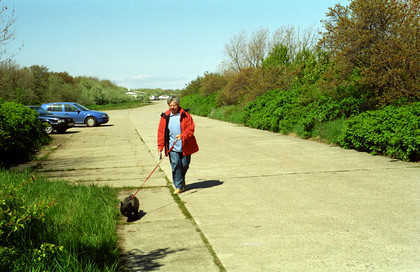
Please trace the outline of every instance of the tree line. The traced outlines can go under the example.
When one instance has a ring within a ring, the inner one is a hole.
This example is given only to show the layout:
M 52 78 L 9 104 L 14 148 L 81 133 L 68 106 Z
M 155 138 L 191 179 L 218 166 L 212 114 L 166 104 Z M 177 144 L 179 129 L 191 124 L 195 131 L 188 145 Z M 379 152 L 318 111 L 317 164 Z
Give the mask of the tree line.
M 419 84 L 419 0 L 354 0 L 347 6 L 337 5 L 329 10 L 323 23 L 325 30 L 319 33 L 312 27 L 301 29 L 293 27 L 280 27 L 270 37 L 268 29 L 259 28 L 249 36 L 244 31 L 234 36 L 225 46 L 225 59 L 220 66 L 220 72 L 204 74 L 191 81 L 183 91 L 183 96 L 199 92 L 203 97 L 217 92 L 217 105 L 245 105 L 269 90 L 280 89 L 284 91 L 299 88 L 302 102 L 307 103 L 314 100 L 318 95 L 322 94 L 339 99 L 353 97 L 359 100 L 361 111 L 395 103 L 407 103 L 418 101 L 420 97 Z
M 102 80 L 92 77 L 86 77 L 82 76 L 74 77 L 65 72 L 50 72 L 47 67 L 35 65 L 30 67 L 25 67 L 21 68 L 12 62 L 5 62 L 0 65 L 0 98 L 6 101 L 11 101 L 27 105 L 37 105 L 43 103 L 54 101 L 72 101 L 87 105 L 102 105 L 112 103 L 119 103 L 132 100 L 133 98 L 125 94 L 127 89 L 114 84 L 109 80 Z
M 338 4 L 330 8 L 323 23 L 325 29 L 319 33 L 312 28 L 300 29 L 293 27 L 281 27 L 271 35 L 267 29 L 259 28 L 249 36 L 243 32 L 232 37 L 225 47 L 225 60 L 221 63 L 219 72 L 207 72 L 193 80 L 182 91 L 182 106 L 190 108 L 192 113 L 243 124 L 252 127 L 284 133 L 294 133 L 303 137 L 313 137 L 325 133 L 328 141 L 345 147 L 384 154 L 406 160 L 420 160 L 420 108 L 419 59 L 420 55 L 419 32 L 419 0 L 353 0 L 346 6 Z

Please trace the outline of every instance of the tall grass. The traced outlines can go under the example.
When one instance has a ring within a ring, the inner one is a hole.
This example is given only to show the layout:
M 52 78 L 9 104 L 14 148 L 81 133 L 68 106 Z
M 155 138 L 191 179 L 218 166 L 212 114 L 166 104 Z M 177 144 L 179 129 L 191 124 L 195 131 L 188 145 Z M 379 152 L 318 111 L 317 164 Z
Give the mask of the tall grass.
M 317 123 L 314 127 L 313 131 L 312 132 L 312 137 L 319 140 L 326 141 L 327 143 L 334 144 L 338 144 L 338 139 L 344 126 L 345 120 L 347 119 L 338 119 L 336 120 L 323 122 L 321 123 Z
M 208 117 L 214 119 L 225 121 L 237 124 L 243 124 L 242 111 L 242 106 L 231 105 L 229 106 L 225 106 L 214 108 L 211 111 Z
M 0 239 L 0 271 L 119 271 L 119 255 L 117 243 L 116 228 L 118 216 L 118 202 L 116 189 L 109 187 L 86 186 L 82 185 L 78 186 L 70 185 L 63 181 L 48 181 L 41 177 L 32 178 L 30 171 L 18 172 L 11 172 L 4 170 L 0 170 Z

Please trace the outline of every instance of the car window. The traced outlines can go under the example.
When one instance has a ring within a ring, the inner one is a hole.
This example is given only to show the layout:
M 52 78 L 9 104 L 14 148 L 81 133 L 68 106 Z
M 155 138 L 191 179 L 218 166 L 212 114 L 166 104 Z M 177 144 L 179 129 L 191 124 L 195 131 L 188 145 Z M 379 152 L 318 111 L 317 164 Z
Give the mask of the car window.
M 36 108 L 35 108 L 38 113 L 42 115 L 46 115 L 51 114 L 51 113 L 44 109 L 40 107 Z
M 77 112 L 78 109 L 74 106 L 72 105 L 64 105 L 64 108 L 65 112 Z
M 76 103 L 75 105 L 81 109 L 81 110 L 85 111 L 89 111 L 90 110 L 82 105 Z
M 49 105 L 47 108 L 48 111 L 62 111 L 62 104 L 56 104 L 52 105 Z

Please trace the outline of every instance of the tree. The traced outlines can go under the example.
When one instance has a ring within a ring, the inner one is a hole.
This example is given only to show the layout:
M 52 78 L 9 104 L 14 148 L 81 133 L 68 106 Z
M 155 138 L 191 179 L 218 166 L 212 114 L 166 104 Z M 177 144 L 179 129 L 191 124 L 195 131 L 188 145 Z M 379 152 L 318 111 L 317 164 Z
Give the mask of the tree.
M 215 73 L 209 73 L 207 71 L 201 81 L 201 85 L 200 92 L 202 95 L 207 96 L 220 91 L 226 86 L 227 82 L 226 78 L 223 76 L 219 74 Z
M 290 58 L 289 49 L 287 46 L 280 44 L 276 44 L 273 49 L 269 52 L 268 56 L 264 59 L 263 63 L 264 67 L 282 66 L 286 65 L 290 63 Z
M 257 68 L 259 68 L 264 58 L 267 53 L 268 43 L 267 41 L 268 37 L 268 29 L 265 29 L 261 28 L 255 31 L 254 31 L 247 45 L 247 51 L 245 57 L 248 67 Z
M 0 0 L 0 63 L 4 63 L 9 61 L 13 58 L 13 54 L 8 53 L 8 47 L 9 43 L 15 39 L 15 35 L 14 22 L 15 24 L 14 10 L 10 10 L 7 5 Z
M 246 68 L 245 55 L 246 57 L 246 42 L 247 38 L 245 33 L 241 31 L 241 33 L 234 36 L 230 39 L 230 43 L 225 44 L 225 55 L 227 59 L 222 63 L 223 70 L 231 71 L 240 72 L 241 70 Z
M 296 28 L 293 26 L 287 26 L 289 27 L 282 26 L 275 31 L 273 35 L 272 40 L 270 44 L 270 52 L 279 48 L 275 47 L 286 47 L 288 51 L 288 60 L 293 61 L 296 56 L 300 52 L 314 49 L 316 46 L 319 39 L 319 35 L 313 26 L 308 27 L 304 29 Z
M 269 33 L 268 29 L 260 28 L 254 31 L 249 39 L 246 34 L 242 32 L 232 37 L 229 43 L 225 45 L 225 59 L 221 66 L 223 72 L 229 71 L 238 72 L 248 68 L 259 69 L 267 55 L 274 51 L 278 51 L 278 48 L 283 47 L 288 48 L 288 58 L 292 61 L 302 51 L 311 50 L 315 47 L 318 40 L 318 35 L 312 26 L 301 31 L 299 28 L 291 27 L 282 27 L 276 30 L 272 37 L 272 40 L 269 40 Z
M 186 83 L 186 87 L 182 90 L 181 95 L 182 97 L 185 96 L 198 93 L 200 92 L 201 84 L 203 78 L 199 76 L 196 76 L 198 77 L 194 80 L 193 80 L 187 84 Z
M 346 7 L 338 4 L 327 13 L 328 19 L 323 21 L 326 30 L 319 44 L 332 55 L 333 61 L 337 63 L 340 71 L 344 77 L 355 79 L 366 88 L 374 93 L 379 103 L 390 103 L 402 98 L 409 101 L 420 99 L 419 82 L 419 60 L 420 54 L 419 31 L 419 0 L 354 0 Z

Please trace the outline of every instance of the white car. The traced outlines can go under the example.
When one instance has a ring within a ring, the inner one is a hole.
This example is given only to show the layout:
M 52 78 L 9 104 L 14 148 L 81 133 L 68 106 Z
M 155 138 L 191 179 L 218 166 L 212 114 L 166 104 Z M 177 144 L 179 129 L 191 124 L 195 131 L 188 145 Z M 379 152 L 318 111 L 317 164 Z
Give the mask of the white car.
M 159 100 L 165 100 L 169 99 L 169 96 L 167 95 L 160 95 L 159 98 Z

